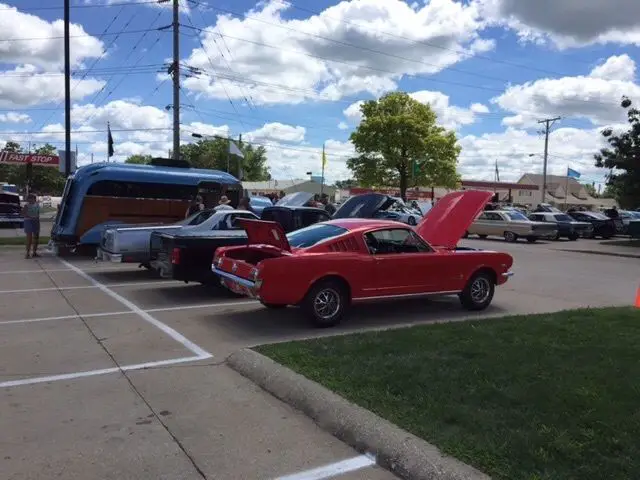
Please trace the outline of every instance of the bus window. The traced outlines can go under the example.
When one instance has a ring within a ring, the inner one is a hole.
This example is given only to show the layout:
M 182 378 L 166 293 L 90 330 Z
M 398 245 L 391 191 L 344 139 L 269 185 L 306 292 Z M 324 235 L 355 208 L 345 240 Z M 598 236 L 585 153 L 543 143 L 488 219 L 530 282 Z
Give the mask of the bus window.
M 88 190 L 87 195 L 92 196 L 98 196 L 124 198 L 131 198 L 164 199 L 187 200 L 195 193 L 194 187 L 182 185 L 168 184 L 160 184 L 141 182 L 123 182 L 117 181 L 103 180 L 95 183 Z

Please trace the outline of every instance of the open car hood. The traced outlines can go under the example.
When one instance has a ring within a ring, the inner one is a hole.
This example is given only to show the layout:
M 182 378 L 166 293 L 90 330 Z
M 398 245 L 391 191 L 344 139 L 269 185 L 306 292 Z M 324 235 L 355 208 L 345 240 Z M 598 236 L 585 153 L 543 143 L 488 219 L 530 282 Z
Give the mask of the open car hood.
M 313 194 L 305 192 L 297 192 L 285 196 L 274 205 L 279 206 L 296 207 L 303 206 L 313 198 Z
M 281 225 L 275 222 L 259 220 L 245 219 L 238 219 L 236 223 L 246 230 L 249 245 L 270 245 L 278 248 L 284 251 L 292 251 L 284 230 Z
M 334 219 L 351 218 L 373 218 L 375 214 L 379 211 L 387 209 L 397 200 L 391 196 L 377 193 L 369 193 L 352 196 L 340 206 L 333 216 Z
M 440 199 L 427 213 L 419 224 L 415 227 L 418 234 L 432 245 L 454 250 L 458 242 L 475 219 L 482 211 L 484 207 L 494 195 L 492 192 L 482 191 L 463 191 L 449 193 Z

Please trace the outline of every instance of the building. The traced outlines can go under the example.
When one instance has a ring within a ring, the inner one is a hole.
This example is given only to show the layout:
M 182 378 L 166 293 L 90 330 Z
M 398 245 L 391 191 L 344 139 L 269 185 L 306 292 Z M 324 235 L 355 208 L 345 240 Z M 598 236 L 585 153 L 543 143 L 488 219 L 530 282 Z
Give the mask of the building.
M 312 180 L 306 179 L 291 179 L 289 180 L 273 180 L 257 182 L 242 182 L 243 188 L 253 195 L 263 195 L 282 192 L 283 190 L 287 194 L 299 192 L 305 192 L 315 194 L 326 193 L 331 199 L 335 196 L 337 188 Z
M 535 174 L 525 173 L 517 183 L 521 184 L 541 186 L 534 189 L 520 189 L 514 199 L 514 203 L 529 205 L 534 207 L 541 203 L 547 203 L 551 204 L 561 209 L 567 208 L 583 208 L 597 210 L 603 208 L 610 208 L 618 205 L 614 199 L 604 198 L 597 198 L 590 196 L 584 185 L 580 184 L 575 178 L 553 175 L 547 175 L 545 202 L 542 199 L 542 192 L 541 187 L 543 183 L 543 175 L 539 174 Z

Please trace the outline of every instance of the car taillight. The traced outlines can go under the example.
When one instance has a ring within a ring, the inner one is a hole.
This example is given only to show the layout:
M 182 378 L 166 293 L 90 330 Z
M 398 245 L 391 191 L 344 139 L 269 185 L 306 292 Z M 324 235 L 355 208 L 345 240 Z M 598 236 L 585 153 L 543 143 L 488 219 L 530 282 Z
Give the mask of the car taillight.
M 253 268 L 250 273 L 249 278 L 252 281 L 256 281 L 258 277 L 259 271 L 257 268 Z
M 175 265 L 176 265 L 180 264 L 180 260 L 181 252 L 180 248 L 174 248 L 172 251 L 171 259 L 171 263 Z

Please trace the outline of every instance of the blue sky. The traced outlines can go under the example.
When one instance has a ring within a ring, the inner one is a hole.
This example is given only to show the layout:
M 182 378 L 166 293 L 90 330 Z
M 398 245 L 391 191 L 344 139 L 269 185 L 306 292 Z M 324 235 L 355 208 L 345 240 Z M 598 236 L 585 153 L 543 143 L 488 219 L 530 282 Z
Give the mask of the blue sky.
M 503 180 L 517 180 L 522 173 L 541 171 L 543 143 L 538 119 L 561 116 L 550 137 L 550 172 L 562 175 L 568 166 L 582 172 L 584 181 L 601 181 L 602 173 L 593 167 L 592 155 L 601 145 L 600 128 L 625 123 L 619 100 L 623 93 L 640 99 L 635 68 L 640 40 L 640 2 L 592 0 L 589 12 L 576 0 L 566 0 L 560 8 L 549 0 L 539 0 L 539 9 L 532 9 L 530 0 L 437 0 L 409 3 L 400 0 L 302 1 L 250 1 L 184 2 L 181 14 L 181 64 L 183 68 L 181 129 L 183 141 L 189 141 L 192 132 L 238 136 L 267 148 L 272 174 L 277 178 L 299 177 L 320 167 L 320 149 L 325 142 L 329 159 L 328 180 L 349 178 L 345 163 L 353 150 L 347 139 L 358 121 L 358 101 L 373 99 L 393 89 L 403 90 L 432 105 L 443 125 L 456 131 L 462 147 L 460 171 L 466 179 L 493 179 L 493 163 L 498 162 Z M 106 122 L 110 122 L 116 144 L 116 161 L 138 152 L 164 156 L 170 147 L 171 83 L 162 72 L 172 53 L 171 32 L 156 29 L 171 23 L 171 10 L 143 0 L 72 0 L 74 75 L 73 143 L 78 145 L 81 163 L 104 160 L 106 151 Z M 7 140 L 62 145 L 63 104 L 61 1 L 43 3 L 32 0 L 7 2 L 0 4 L 0 143 Z

